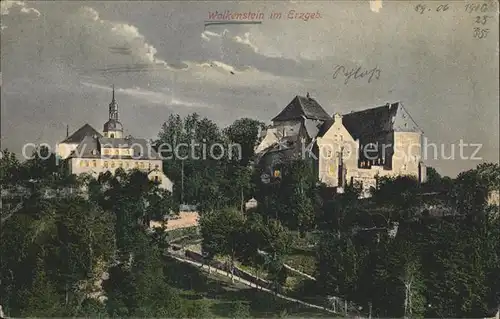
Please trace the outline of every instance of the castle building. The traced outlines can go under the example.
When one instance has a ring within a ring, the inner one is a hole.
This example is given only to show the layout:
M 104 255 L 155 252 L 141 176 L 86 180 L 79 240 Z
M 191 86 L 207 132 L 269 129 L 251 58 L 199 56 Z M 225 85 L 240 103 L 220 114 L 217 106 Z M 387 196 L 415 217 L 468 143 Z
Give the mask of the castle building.
M 272 120 L 273 124 L 269 126 L 256 150 L 258 164 L 263 171 L 263 181 L 267 181 L 273 177 L 280 177 L 279 164 L 291 159 L 312 160 L 318 179 L 329 187 L 337 188 L 340 193 L 347 184 L 360 181 L 368 197 L 370 187 L 376 186 L 377 178 L 385 176 L 412 175 L 420 182 L 426 181 L 425 168 L 422 159 L 422 132 L 406 110 L 401 102 L 389 103 L 385 105 L 343 115 L 336 113 L 333 117 L 329 116 L 317 101 L 311 98 L 308 93 L 307 97 L 297 96 Z
M 262 132 L 261 141 L 255 150 L 257 157 L 256 161 L 258 165 L 263 172 L 261 177 L 266 180 L 280 177 L 280 173 L 277 168 L 283 163 L 292 159 L 312 159 L 304 150 L 315 139 L 324 123 L 331 119 L 327 112 L 320 106 L 318 102 L 307 94 L 307 96 L 296 96 L 277 116 L 272 119 L 272 123 L 266 130 Z
M 114 173 L 116 169 L 121 168 L 126 171 L 137 169 L 146 173 L 149 179 L 158 183 L 161 188 L 168 190 L 172 192 L 173 184 L 163 172 L 162 160 L 158 153 L 154 150 L 146 139 L 123 136 L 123 125 L 119 120 L 118 105 L 115 99 L 114 87 L 113 86 L 112 100 L 109 106 L 109 120 L 104 124 L 102 134 L 88 124 L 84 125 L 57 145 L 57 155 L 67 163 L 67 167 L 70 174 L 79 175 L 85 173 L 97 177 L 102 173 L 108 171 Z

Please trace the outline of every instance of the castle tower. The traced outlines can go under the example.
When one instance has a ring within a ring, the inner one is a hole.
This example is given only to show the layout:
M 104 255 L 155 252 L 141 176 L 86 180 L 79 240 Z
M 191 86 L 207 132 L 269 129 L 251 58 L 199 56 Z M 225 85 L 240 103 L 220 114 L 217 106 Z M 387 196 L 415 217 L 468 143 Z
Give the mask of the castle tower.
M 113 84 L 112 95 L 112 100 L 109 106 L 109 119 L 104 125 L 103 133 L 105 137 L 112 138 L 123 138 L 123 127 L 118 118 L 118 106 L 115 99 L 115 92 Z

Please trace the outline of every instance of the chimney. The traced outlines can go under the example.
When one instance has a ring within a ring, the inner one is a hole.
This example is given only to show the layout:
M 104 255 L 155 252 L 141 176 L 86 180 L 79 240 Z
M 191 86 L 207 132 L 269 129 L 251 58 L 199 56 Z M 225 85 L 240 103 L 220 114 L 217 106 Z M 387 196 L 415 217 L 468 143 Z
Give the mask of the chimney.
M 343 116 L 339 113 L 335 113 L 334 116 L 334 121 L 336 122 L 340 121 L 341 124 L 342 122 L 342 118 Z
M 67 123 L 66 128 L 66 137 L 69 137 L 69 126 Z
M 307 93 L 306 96 L 309 100 L 310 99 L 310 95 L 308 91 Z

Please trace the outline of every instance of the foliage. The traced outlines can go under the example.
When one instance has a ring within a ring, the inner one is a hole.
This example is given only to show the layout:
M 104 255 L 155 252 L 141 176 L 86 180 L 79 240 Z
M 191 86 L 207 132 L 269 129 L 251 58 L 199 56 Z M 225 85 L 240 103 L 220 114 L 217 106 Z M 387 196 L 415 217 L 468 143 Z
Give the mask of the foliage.
M 203 159 L 203 146 L 188 154 L 189 149 L 180 147 L 181 155 L 190 155 L 185 159 L 175 157 L 164 161 L 165 170 L 175 183 L 173 194 L 161 190 L 140 171 L 105 173 L 98 177 L 65 175 L 63 164 L 45 148 L 37 149 L 32 159 L 21 163 L 12 152 L 4 150 L 0 159 L 0 181 L 14 196 L 2 198 L 2 219 L 0 273 L 0 293 L 3 309 L 9 317 L 77 317 L 97 316 L 122 317 L 185 317 L 198 318 L 210 316 L 211 306 L 205 298 L 189 299 L 174 287 L 185 280 L 192 290 L 207 283 L 197 270 L 186 277 L 164 257 L 168 237 L 162 229 L 150 231 L 150 220 L 161 220 L 171 214 L 181 202 L 199 204 L 201 214 L 200 227 L 203 251 L 208 259 L 221 255 L 229 256 L 232 265 L 238 260 L 264 268 L 278 293 L 288 275 L 283 263 L 293 254 L 291 230 L 301 233 L 304 242 L 307 234 L 320 226 L 323 232 L 316 249 L 316 292 L 342 297 L 380 317 L 481 317 L 500 302 L 500 219 L 486 205 L 487 195 L 500 186 L 500 170 L 498 164 L 487 163 L 460 174 L 453 182 L 429 168 L 429 183 L 448 191 L 445 195 L 454 212 L 453 217 L 411 219 L 422 204 L 421 189 L 416 180 L 407 176 L 379 179 L 371 206 L 359 200 L 360 185 L 351 185 L 331 200 L 324 201 L 320 193 L 324 191 L 309 164 L 303 161 L 291 161 L 280 166 L 281 177 L 277 183 L 263 184 L 259 181 L 259 172 L 250 166 L 254 157 L 253 151 L 261 123 L 250 119 L 238 120 L 224 130 L 213 122 L 196 114 L 183 118 L 173 114 L 164 125 L 155 145 L 168 143 L 173 149 L 181 143 L 215 145 L 241 144 L 241 157 L 233 158 L 226 153 L 220 160 Z M 256 304 L 232 303 L 230 311 L 232 317 L 249 317 Z M 400 222 L 396 238 L 387 235 L 386 223 L 377 223 L 375 215 Z M 244 202 L 254 196 L 260 202 L 256 213 L 243 212 Z M 266 297 L 259 301 L 274 305 L 279 302 Z M 275 306 L 275 315 L 284 309 Z M 108 278 L 96 285 L 106 273 Z
M 318 187 L 316 185 L 316 178 L 311 167 L 307 162 L 299 160 L 294 160 L 281 165 L 280 169 L 282 177 L 280 183 L 268 185 L 262 184 L 256 194 L 256 198 L 259 203 L 259 213 L 270 218 L 278 219 L 288 228 L 301 231 L 302 233 L 314 229 L 316 223 L 317 209 L 322 206 L 322 202 L 317 200 Z
M 454 190 L 447 195 L 457 214 L 452 218 L 430 218 L 400 220 L 398 235 L 394 239 L 384 233 L 369 229 L 356 232 L 349 232 L 356 224 L 348 216 L 353 212 L 359 216 L 363 207 L 352 202 L 348 204 L 340 197 L 326 205 L 330 213 L 330 231 L 325 231 L 318 247 L 318 288 L 322 288 L 325 294 L 340 296 L 356 303 L 366 310 L 372 305 L 372 315 L 386 317 L 400 317 L 405 315 L 412 317 L 482 317 L 500 301 L 498 282 L 500 250 L 499 221 L 496 215 L 488 215 L 484 204 L 486 195 L 496 170 L 494 165 L 486 165 L 461 174 L 454 183 Z M 395 193 L 395 185 L 399 185 L 403 193 L 415 190 L 414 184 L 409 181 L 396 183 L 392 180 L 382 182 L 376 203 L 383 206 L 391 214 L 403 208 L 402 196 Z M 397 195 L 391 199 L 390 193 Z
M 241 157 L 240 164 L 243 166 L 247 166 L 254 156 L 255 155 L 254 150 L 256 146 L 258 138 L 259 129 L 263 129 L 264 123 L 252 119 L 246 118 L 242 118 L 237 120 L 223 131 L 228 138 L 230 142 L 241 146 Z

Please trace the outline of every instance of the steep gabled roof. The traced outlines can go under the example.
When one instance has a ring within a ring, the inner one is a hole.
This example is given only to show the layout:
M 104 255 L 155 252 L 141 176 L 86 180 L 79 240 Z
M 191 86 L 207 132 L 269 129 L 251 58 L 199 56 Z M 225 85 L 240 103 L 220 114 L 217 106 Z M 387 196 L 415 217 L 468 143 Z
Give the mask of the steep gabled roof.
M 323 137 L 324 135 L 330 128 L 333 124 L 334 123 L 334 119 L 330 119 L 325 121 L 324 122 L 320 127 L 317 136 L 319 137 Z
M 274 121 L 282 121 L 297 120 L 302 118 L 303 115 L 306 119 L 324 120 L 332 119 L 325 110 L 321 106 L 317 101 L 310 97 L 296 96 L 276 117 L 271 120 Z
M 382 106 L 364 110 L 358 112 L 354 112 L 343 115 L 342 122 L 354 139 L 357 139 L 361 137 L 377 135 L 382 132 L 389 132 L 393 130 L 393 120 L 396 116 L 399 104 L 397 103 L 393 103 Z
M 394 103 L 385 105 L 356 112 L 353 112 L 343 115 L 342 122 L 353 138 L 358 139 L 361 137 L 372 137 L 384 133 L 396 131 L 397 132 L 421 132 L 420 129 L 403 106 L 401 102 L 396 102 Z M 333 124 L 335 120 L 331 119 L 325 121 L 318 132 L 318 136 L 323 136 L 330 128 Z
M 71 135 L 61 142 L 61 143 L 76 144 L 80 143 L 86 136 L 90 136 L 90 137 L 94 136 L 101 137 L 103 136 L 96 130 L 91 126 L 89 124 L 85 124 L 79 129 Z
M 103 153 L 103 149 L 108 148 L 131 148 L 134 154 L 129 156 L 121 155 L 107 155 L 106 158 L 115 159 L 144 159 L 155 160 L 162 159 L 160 155 L 155 151 L 146 139 L 136 138 L 113 138 L 86 136 L 84 138 L 74 151 L 70 154 L 69 158 L 100 158 Z
M 91 136 L 84 136 L 83 140 L 79 144 L 74 151 L 72 151 L 68 158 L 100 158 L 100 147 L 98 138 Z

